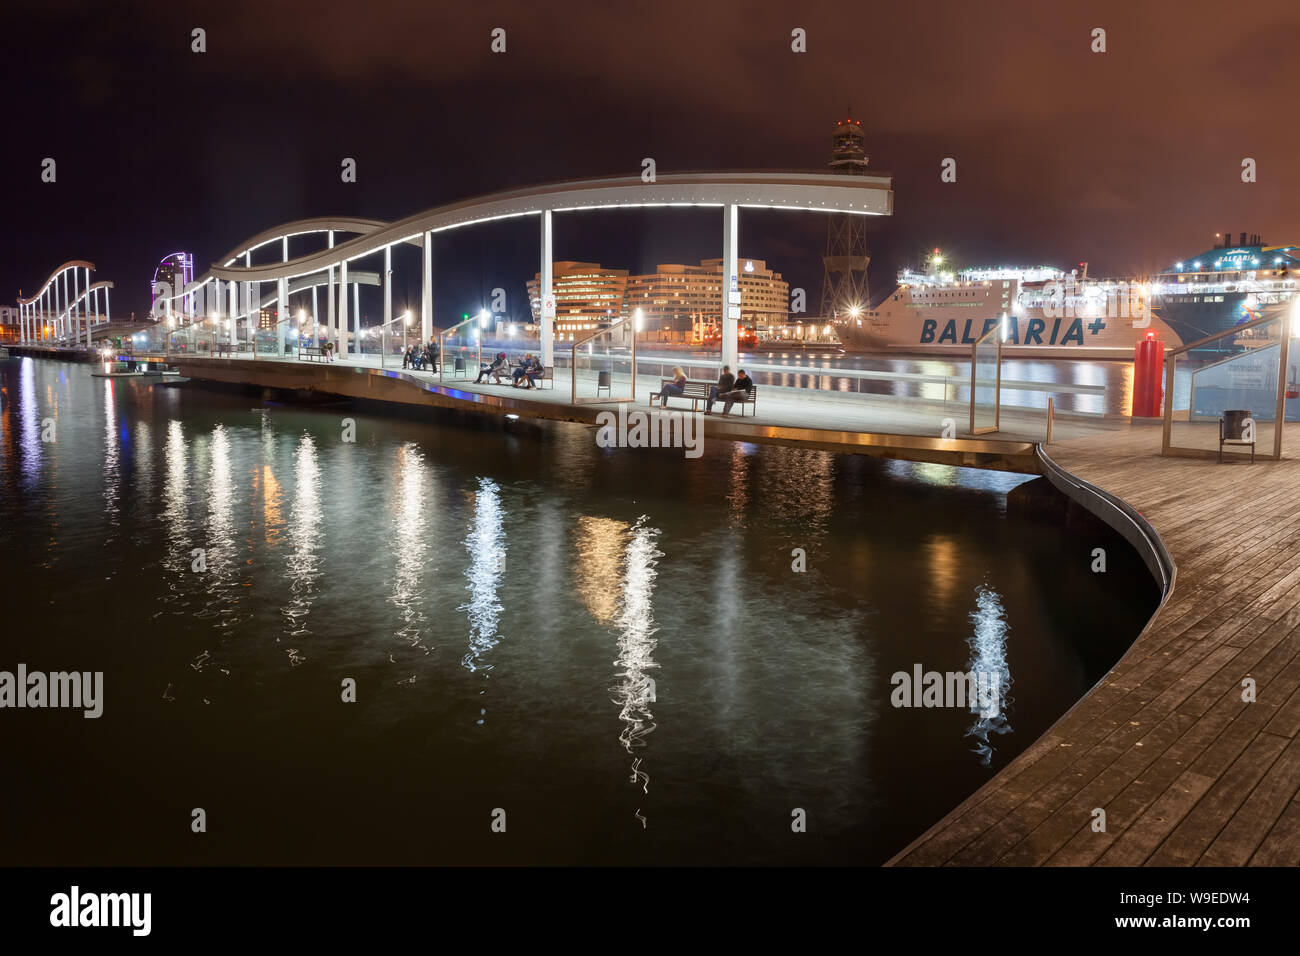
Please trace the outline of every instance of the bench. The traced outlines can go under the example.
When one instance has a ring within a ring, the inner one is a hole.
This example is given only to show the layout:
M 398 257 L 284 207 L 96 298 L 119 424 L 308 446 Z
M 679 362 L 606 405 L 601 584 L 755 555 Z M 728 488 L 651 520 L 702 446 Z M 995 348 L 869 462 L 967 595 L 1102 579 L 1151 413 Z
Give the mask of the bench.
M 541 375 L 534 377 L 535 387 L 540 388 L 544 387 L 545 382 L 550 381 L 554 388 L 554 371 L 553 367 L 545 367 Z M 509 368 L 503 371 L 503 375 L 511 379 L 511 384 L 514 384 L 513 378 L 516 368 Z M 519 380 L 522 383 L 528 383 L 527 375 Z M 521 384 L 516 387 L 526 388 L 528 384 Z
M 698 404 L 702 401 L 707 403 L 711 390 L 717 383 L 688 379 L 685 386 L 684 394 L 680 398 L 691 400 L 693 412 L 698 410 Z M 738 398 L 733 402 L 740 407 L 742 417 L 746 405 L 756 410 L 757 386 L 753 384 L 747 398 Z M 673 379 L 662 379 L 660 391 L 651 391 L 648 404 L 652 406 L 661 395 L 663 386 L 671 383 Z M 724 399 L 717 400 L 725 403 Z M 670 398 L 680 397 L 673 395 Z
M 671 395 L 670 398 L 681 398 L 692 402 L 692 411 L 698 410 L 699 403 L 705 401 L 709 398 L 710 390 L 714 383 L 710 382 L 687 379 L 682 396 Z M 661 390 L 649 392 L 648 405 L 653 406 L 657 400 L 663 395 L 663 387 L 672 383 L 674 379 L 661 379 Z
M 312 346 L 304 347 L 299 350 L 299 356 L 300 360 L 305 359 L 311 361 L 317 360 L 324 361 L 328 361 L 328 354 L 324 348 Z

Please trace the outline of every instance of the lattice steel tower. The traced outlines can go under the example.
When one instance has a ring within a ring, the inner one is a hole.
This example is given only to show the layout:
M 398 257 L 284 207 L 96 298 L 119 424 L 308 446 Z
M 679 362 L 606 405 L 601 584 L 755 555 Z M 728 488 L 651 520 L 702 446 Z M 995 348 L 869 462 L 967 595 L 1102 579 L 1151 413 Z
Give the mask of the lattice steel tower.
M 866 215 L 835 214 L 829 216 L 826 251 L 823 260 L 825 269 L 820 314 L 824 318 L 842 318 L 868 307 L 869 301 L 867 270 L 870 259 L 867 247 Z M 833 143 L 829 167 L 835 173 L 862 175 L 867 173 L 868 158 L 865 148 L 865 136 L 860 122 L 847 115 L 845 120 L 837 121 L 833 134 Z

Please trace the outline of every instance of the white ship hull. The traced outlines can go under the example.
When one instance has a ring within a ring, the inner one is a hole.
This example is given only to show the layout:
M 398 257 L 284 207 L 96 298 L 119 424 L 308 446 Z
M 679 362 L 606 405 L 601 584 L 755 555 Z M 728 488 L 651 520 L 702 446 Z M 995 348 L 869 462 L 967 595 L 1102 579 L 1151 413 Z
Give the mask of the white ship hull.
M 1135 302 L 1131 313 L 1127 302 L 1069 299 L 1044 308 L 1037 290 L 1024 295 L 1017 280 L 972 283 L 938 284 L 918 287 L 902 285 L 874 310 L 864 311 L 860 317 L 832 321 L 845 351 L 968 356 L 976 340 L 1005 321 L 1004 352 L 1028 358 L 1132 359 L 1137 342 L 1152 333 L 1169 348 L 1184 344 L 1171 327 Z M 1026 308 L 1025 300 L 1036 303 Z

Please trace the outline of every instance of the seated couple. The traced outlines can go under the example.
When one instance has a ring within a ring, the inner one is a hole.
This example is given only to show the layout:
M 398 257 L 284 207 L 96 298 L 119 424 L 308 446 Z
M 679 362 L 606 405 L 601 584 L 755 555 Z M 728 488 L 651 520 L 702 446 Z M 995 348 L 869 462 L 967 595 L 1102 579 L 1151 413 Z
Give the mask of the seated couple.
M 714 403 L 719 400 L 724 401 L 723 415 L 727 415 L 735 402 L 739 400 L 745 400 L 751 397 L 754 384 L 743 368 L 739 369 L 736 376 L 732 375 L 728 366 L 724 366 L 716 384 L 710 387 L 710 394 L 706 404 L 705 414 L 711 414 Z

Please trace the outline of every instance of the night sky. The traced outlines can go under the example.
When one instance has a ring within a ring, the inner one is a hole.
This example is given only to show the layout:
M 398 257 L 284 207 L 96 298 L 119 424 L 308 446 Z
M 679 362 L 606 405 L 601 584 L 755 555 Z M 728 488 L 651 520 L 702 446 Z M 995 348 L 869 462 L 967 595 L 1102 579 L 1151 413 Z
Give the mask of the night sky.
M 148 310 L 148 282 L 159 257 L 181 248 L 195 252 L 198 272 L 243 239 L 277 223 L 330 213 L 393 219 L 472 195 L 566 178 L 639 174 L 642 157 L 654 157 L 659 170 L 825 168 L 834 123 L 849 105 L 867 132 L 871 168 L 895 176 L 895 216 L 871 222 L 873 294 L 930 246 L 942 246 L 960 264 L 1044 263 L 1066 267 L 1087 259 L 1094 275 L 1153 271 L 1212 246 L 1216 230 L 1259 232 L 1268 243 L 1300 242 L 1296 181 L 1300 152 L 1300 5 L 1146 2 L 727 3 L 723 2 L 418 3 L 233 0 L 218 3 L 10 2 L 0 14 L 0 58 L 8 128 L 0 158 L 4 205 L 0 289 L 9 304 L 67 258 L 91 258 L 116 285 L 114 315 Z M 557 216 L 555 258 L 590 259 L 636 271 L 720 254 L 720 212 L 665 210 Z M 450 233 L 437 241 L 437 312 L 475 309 L 492 286 L 504 286 L 522 313 L 524 280 L 536 270 L 536 219 Z M 742 213 L 740 255 L 763 258 L 818 303 L 826 220 L 812 213 Z M 418 300 L 418 269 L 400 259 L 396 301 Z M 341 158 L 358 160 L 358 184 L 340 182 Z M 957 183 L 939 181 L 944 156 L 957 159 Z M 58 183 L 40 182 L 41 161 L 56 158 Z M 192 28 L 207 30 L 207 53 L 190 52 Z M 791 30 L 806 29 L 808 53 L 791 53 Z M 507 30 L 507 53 L 489 51 L 494 27 Z M 1242 158 L 1258 161 L 1257 183 L 1241 182 Z M 1107 53 L 1090 52 L 1094 27 L 1106 29 Z

